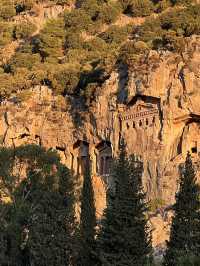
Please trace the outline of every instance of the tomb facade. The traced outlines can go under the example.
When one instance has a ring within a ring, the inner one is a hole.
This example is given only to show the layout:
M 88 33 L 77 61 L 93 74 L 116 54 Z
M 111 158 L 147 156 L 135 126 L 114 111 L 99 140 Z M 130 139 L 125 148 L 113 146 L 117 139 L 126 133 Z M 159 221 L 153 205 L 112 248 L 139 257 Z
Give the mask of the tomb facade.
M 189 124 L 185 126 L 183 133 L 181 145 L 181 153 L 185 155 L 186 155 L 188 151 L 190 152 L 192 156 L 199 155 L 200 151 L 200 142 L 199 138 L 200 134 L 200 124 L 195 122 L 191 123 L 189 123 Z
M 154 126 L 158 123 L 160 118 L 159 109 L 159 99 L 153 97 L 147 96 L 136 96 L 131 99 L 126 107 L 120 112 L 119 116 L 122 130 L 128 130 L 131 128 L 137 129 L 140 128 L 146 128 Z
M 105 176 L 110 174 L 111 167 L 112 163 L 112 150 L 111 143 L 108 141 L 101 141 L 96 147 L 96 159 L 97 157 L 96 164 L 96 172 L 98 175 Z
M 86 168 L 89 156 L 89 143 L 85 141 L 81 140 L 78 140 L 73 146 L 73 151 L 71 163 L 71 168 L 76 175 L 83 175 Z

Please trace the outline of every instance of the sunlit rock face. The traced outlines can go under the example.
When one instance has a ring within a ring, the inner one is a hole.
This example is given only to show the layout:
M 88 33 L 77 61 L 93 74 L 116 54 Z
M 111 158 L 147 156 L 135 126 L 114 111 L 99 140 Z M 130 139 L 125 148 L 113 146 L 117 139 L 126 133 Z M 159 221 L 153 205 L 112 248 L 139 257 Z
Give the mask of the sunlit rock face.
M 127 75 L 127 70 L 122 67 L 111 73 L 110 77 L 104 84 L 87 110 L 81 110 L 78 104 L 73 108 L 67 103 L 60 101 L 59 96 L 54 96 L 51 90 L 44 86 L 32 88 L 27 100 L 20 102 L 16 95 L 7 100 L 1 102 L 0 111 L 0 141 L 3 146 L 16 146 L 26 143 L 33 143 L 57 150 L 65 164 L 77 175 L 82 176 L 84 172 L 86 158 L 90 158 L 98 218 L 100 218 L 106 203 L 106 191 L 112 184 L 110 170 L 113 158 L 117 155 L 121 138 L 125 138 L 128 154 L 134 153 L 142 159 L 144 163 L 143 185 L 149 200 L 160 200 L 164 208 L 169 208 L 174 201 L 174 196 L 178 186 L 179 170 L 185 159 L 187 151 L 191 152 L 198 174 L 199 170 L 200 130 L 200 40 L 196 37 L 188 41 L 187 49 L 181 56 L 168 52 L 159 53 L 155 51 L 150 52 L 149 56 L 142 65 L 133 67 Z M 154 245 L 161 244 L 167 237 L 168 231 L 163 232 L 163 238 L 158 240 L 158 230 L 154 229 Z M 152 220 L 154 228 L 156 219 L 159 220 L 158 224 L 162 227 L 165 222 L 162 216 L 155 216 Z M 66 97 L 66 102 L 69 102 L 69 97 Z

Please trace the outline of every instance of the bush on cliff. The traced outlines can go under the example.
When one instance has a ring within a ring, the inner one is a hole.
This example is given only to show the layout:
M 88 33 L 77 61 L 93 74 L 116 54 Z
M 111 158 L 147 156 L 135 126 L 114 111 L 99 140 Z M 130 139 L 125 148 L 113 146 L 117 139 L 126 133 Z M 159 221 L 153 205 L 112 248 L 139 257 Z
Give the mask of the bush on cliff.
M 36 26 L 34 24 L 28 23 L 23 23 L 16 25 L 14 29 L 13 34 L 14 38 L 19 39 L 26 39 L 31 36 L 34 32 L 35 30 L 36 32 Z
M 62 95 L 68 93 L 85 100 L 89 103 L 94 98 L 94 94 L 102 87 L 103 82 L 109 78 L 111 72 L 115 69 L 118 64 L 122 62 L 130 67 L 140 64 L 142 58 L 145 58 L 150 49 L 161 50 L 167 50 L 180 53 L 184 51 L 187 37 L 200 33 L 200 26 L 199 15 L 200 5 L 184 0 L 153 0 L 144 0 L 140 1 L 136 0 L 105 1 L 95 0 L 77 1 L 76 7 L 71 10 L 67 10 L 60 14 L 57 18 L 47 20 L 39 33 L 31 23 L 18 23 L 19 16 L 26 14 L 30 15 L 35 12 L 34 1 L 30 0 L 24 1 L 20 0 L 12 1 L 3 1 L 0 5 L 0 48 L 6 48 L 5 51 L 0 49 L 1 70 L 3 68 L 11 83 L 17 84 L 15 77 L 19 68 L 27 68 L 29 74 L 25 83 L 33 86 L 36 84 L 45 84 L 54 89 L 54 92 Z M 77 67 L 77 71 L 68 71 L 73 84 L 77 84 L 77 86 L 66 85 L 68 81 L 60 70 L 66 64 L 73 64 Z M 8 96 L 17 90 L 13 85 L 7 86 L 4 81 L 0 86 L 3 93 L 1 96 Z M 130 16 L 148 16 L 141 25 L 133 26 L 132 22 L 129 23 Z M 57 0 L 51 1 L 51 5 L 59 4 L 60 5 L 74 3 L 73 0 Z M 19 42 L 19 46 L 15 49 L 16 42 L 11 42 L 17 40 L 23 39 L 23 42 Z M 161 15 L 155 16 L 152 14 L 161 12 L 168 8 Z M 124 26 L 123 25 L 127 18 L 128 25 Z M 103 73 L 100 78 L 96 73 Z M 41 0 L 39 2 L 44 4 L 46 2 Z M 96 84 L 96 92 L 95 91 L 94 84 Z M 4 74 L 0 79 L 4 79 Z M 122 15 L 122 12 L 128 16 Z
M 133 16 L 134 17 L 144 17 L 150 15 L 154 10 L 154 5 L 152 1 L 150 0 L 121 0 L 121 3 L 123 7 L 124 11 L 124 13 L 127 13 Z

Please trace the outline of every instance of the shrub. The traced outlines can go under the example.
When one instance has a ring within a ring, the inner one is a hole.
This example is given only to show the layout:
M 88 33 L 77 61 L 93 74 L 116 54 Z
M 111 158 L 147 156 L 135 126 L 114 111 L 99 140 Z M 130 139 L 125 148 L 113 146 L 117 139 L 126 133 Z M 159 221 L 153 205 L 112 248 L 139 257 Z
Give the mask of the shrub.
M 105 41 L 100 38 L 97 37 L 95 38 L 85 42 L 84 45 L 84 50 L 85 48 L 88 52 L 92 52 L 96 53 L 96 57 L 98 57 L 106 51 L 107 52 L 108 47 Z
M 30 99 L 33 93 L 31 91 L 25 90 L 23 91 L 21 91 L 17 93 L 17 98 L 18 98 L 20 102 L 24 102 Z
M 0 21 L 0 48 L 2 48 L 6 45 L 10 43 L 12 40 L 13 32 L 13 28 L 12 24 L 8 23 L 9 22 Z
M 99 12 L 100 7 L 96 0 L 84 0 L 86 1 L 81 1 L 81 8 L 83 8 L 87 14 L 91 17 L 92 21 L 95 21 L 97 16 Z
M 166 204 L 164 200 L 160 198 L 156 198 L 150 201 L 150 209 L 153 213 L 154 212 L 158 209 L 162 207 Z
M 124 11 L 124 13 L 128 13 L 133 16 L 136 17 L 144 17 L 150 15 L 154 10 L 154 6 L 151 0 L 121 0 L 121 3 L 123 7 Z
M 163 30 L 161 27 L 160 18 L 155 19 L 149 18 L 148 18 L 142 26 L 138 29 L 136 33 L 139 37 L 140 40 L 146 42 L 151 48 L 153 40 L 161 36 L 162 37 L 164 31 Z
M 182 257 L 180 257 L 179 262 L 177 266 L 199 266 L 200 264 L 200 258 L 196 256 L 195 257 L 192 253 L 191 256 L 189 253 L 188 255 L 182 254 Z
M 1 0 L 0 5 L 0 18 L 2 18 L 6 20 L 10 19 L 17 14 L 16 13 L 15 7 L 12 0 Z
M 16 0 L 18 1 L 14 1 L 16 2 L 15 5 L 16 12 L 17 14 L 23 12 L 27 10 L 29 10 L 33 7 L 34 3 L 34 0 Z
M 70 31 L 66 35 L 65 43 L 65 47 L 67 50 L 74 49 L 81 49 L 83 47 L 84 41 L 80 34 L 76 32 L 75 33 Z
M 97 15 L 97 20 L 100 20 L 102 24 L 103 23 L 110 24 L 115 22 L 122 11 L 120 8 L 120 6 L 116 4 L 116 5 L 105 4 L 101 6 L 99 12 L 98 17 Z
M 64 22 L 63 18 L 57 18 L 59 19 L 54 19 L 48 20 L 45 26 L 41 32 L 39 36 L 39 38 L 34 40 L 34 49 L 40 53 L 43 59 L 48 61 L 47 58 L 50 57 L 52 58 L 49 61 L 57 62 L 59 57 L 63 57 L 63 52 L 65 41 L 65 37 Z
M 14 37 L 17 39 L 25 39 L 31 36 L 34 32 L 35 30 L 36 32 L 36 26 L 34 24 L 30 23 L 22 23 L 15 26 L 14 31 Z
M 30 74 L 29 70 L 26 68 L 21 67 L 21 68 L 18 67 L 15 71 L 13 78 L 13 91 L 23 90 L 26 89 L 30 88 L 31 85 Z
M 200 32 L 200 21 L 199 16 L 200 18 L 200 5 L 195 5 L 197 6 L 192 6 L 187 9 L 182 10 L 180 11 L 176 10 L 171 12 L 167 12 L 165 15 L 160 18 L 161 20 L 161 25 L 162 29 L 167 30 L 171 30 L 175 31 L 177 35 L 190 36 L 193 34 L 199 34 Z
M 59 95 L 56 97 L 55 106 L 55 107 L 62 110 L 66 110 L 67 105 L 65 97 L 61 96 L 63 95 Z
M 11 75 L 4 73 L 2 74 L 0 74 L 0 95 L 1 97 L 5 97 L 9 96 L 12 91 L 13 77 Z
M 8 93 L 14 90 L 18 87 L 24 89 L 30 84 L 34 85 L 42 83 L 48 85 L 57 92 L 63 94 L 69 93 L 70 94 L 78 93 L 87 95 L 92 95 L 98 86 L 100 87 L 118 62 L 122 62 L 134 67 L 137 62 L 141 62 L 150 49 L 154 49 L 158 50 L 162 49 L 169 50 L 173 52 L 183 52 L 185 45 L 185 37 L 200 33 L 200 4 L 190 4 L 196 1 L 180 0 L 122 0 L 118 1 L 102 0 L 80 0 L 76 1 L 77 8 L 66 11 L 57 18 L 48 20 L 38 35 L 32 38 L 32 33 L 36 30 L 33 24 L 25 23 L 15 24 L 13 16 L 25 11 L 31 10 L 35 2 L 34 0 L 2 0 L 0 4 L 0 48 L 3 48 L 15 39 L 25 39 L 22 45 L 18 48 L 13 56 L 0 72 L 3 88 L 8 88 Z M 123 12 L 133 16 L 148 16 L 155 12 L 160 12 L 169 7 L 173 7 L 166 12 L 159 16 L 149 16 L 141 26 L 133 26 L 129 24 L 125 27 L 120 27 L 113 25 L 120 15 Z M 55 4 L 74 4 L 75 0 L 50 0 L 52 6 Z M 5 59 L 2 51 L 0 52 L 1 60 Z M 181 5 L 186 8 L 176 8 L 175 5 Z M 6 76 L 9 79 L 10 85 L 7 84 Z M 44 0 L 39 0 L 38 3 L 44 3 Z M 80 90 L 76 90 L 77 86 L 80 86 Z M 20 69 L 24 74 L 19 74 Z M 4 71 L 11 74 L 9 75 L 5 74 Z M 108 27 L 104 24 L 111 25 Z M 69 64 L 72 68 L 70 71 Z
M 9 62 L 10 67 L 12 72 L 15 72 L 17 68 L 27 68 L 25 69 L 31 70 L 34 64 L 36 64 L 40 62 L 40 55 L 38 54 L 33 54 L 27 53 L 17 52 L 11 59 Z
M 74 94 L 79 81 L 79 77 L 80 73 L 79 68 L 75 65 L 68 64 L 61 66 L 57 69 L 54 69 L 54 71 L 50 73 L 49 78 L 50 79 L 52 88 L 54 89 L 57 94 L 64 94 L 62 95 L 70 94 Z
M 155 8 L 155 12 L 159 13 L 170 7 L 171 7 L 172 4 L 170 0 L 161 0 L 163 1 L 158 1 L 158 2 Z
M 87 51 L 86 51 L 82 49 L 70 49 L 67 53 L 65 57 L 63 58 L 62 63 L 75 63 L 73 64 L 80 62 L 80 63 L 86 59 L 87 55 Z
M 92 27 L 93 23 L 90 16 L 83 10 L 81 9 L 76 9 L 70 12 L 66 12 L 64 17 L 65 25 L 66 30 L 69 31 L 79 32 L 82 30 L 88 30 Z
M 116 26 L 112 26 L 108 28 L 108 30 L 100 34 L 99 33 L 99 37 L 103 39 L 106 43 L 110 44 L 112 43 L 116 43 L 118 45 L 125 41 L 128 36 L 128 34 L 126 30 L 126 28 L 124 28 Z
M 120 61 L 121 61 L 126 64 L 130 66 L 132 66 L 139 61 L 141 55 L 146 54 L 144 53 L 148 52 L 149 48 L 145 42 L 141 41 L 136 42 L 130 41 L 127 42 L 127 43 L 123 45 L 120 51 L 120 55 L 119 57 Z

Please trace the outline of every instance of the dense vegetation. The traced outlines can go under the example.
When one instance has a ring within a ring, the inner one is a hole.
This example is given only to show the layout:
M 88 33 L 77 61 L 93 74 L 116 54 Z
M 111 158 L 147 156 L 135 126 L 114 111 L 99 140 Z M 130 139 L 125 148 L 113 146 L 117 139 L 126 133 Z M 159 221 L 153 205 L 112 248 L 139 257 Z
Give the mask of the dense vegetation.
M 27 20 L 20 22 L 15 18 L 32 12 L 37 16 L 35 9 L 35 1 L 31 0 L 9 1 L 2 0 L 0 4 L 0 56 L 2 57 L 0 69 L 0 91 L 1 97 L 7 97 L 11 94 L 38 84 L 47 84 L 56 94 L 80 96 L 84 99 L 89 99 L 99 92 L 101 86 L 116 66 L 122 62 L 130 67 L 138 62 L 150 49 L 161 50 L 169 50 L 173 52 L 183 52 L 186 38 L 194 34 L 200 34 L 200 5 L 188 0 L 122 0 L 118 1 L 106 0 L 96 0 L 76 1 L 76 7 L 62 13 L 55 19 L 47 20 L 41 31 L 37 33 L 37 25 Z M 122 25 L 116 23 L 122 15 L 126 18 L 146 17 L 145 22 L 140 26 L 135 26 L 133 22 Z M 14 41 L 23 40 L 9 60 L 4 60 L 5 48 Z M 67 5 L 74 4 L 74 1 L 66 0 L 50 1 L 51 5 Z M 44 4 L 47 1 L 36 1 Z
M 94 195 L 90 172 L 89 159 L 86 164 L 81 192 L 80 216 L 78 220 L 76 211 L 79 204 L 79 197 L 77 197 L 77 184 L 75 184 L 75 178 L 65 166 L 61 164 L 60 159 L 56 152 L 52 150 L 47 150 L 37 145 L 28 145 L 15 148 L 0 148 L 0 260 L 1 266 L 33 266 L 40 265 L 65 266 L 69 265 L 76 266 L 106 266 L 110 265 L 123 266 L 154 266 L 151 243 L 151 233 L 149 229 L 148 214 L 148 208 L 142 186 L 143 163 L 134 156 L 127 156 L 124 143 L 120 149 L 119 156 L 115 159 L 110 176 L 114 185 L 108 193 L 108 205 L 97 228 L 96 224 Z M 200 219 L 199 213 L 200 209 L 199 191 L 191 158 L 188 154 L 180 180 L 180 185 L 174 206 L 174 214 L 170 239 L 167 245 L 167 250 L 162 264 L 168 266 L 194 266 L 199 265 Z
M 88 157 L 85 165 L 83 185 L 82 187 L 81 200 L 81 205 L 80 224 L 80 228 L 79 232 L 80 240 L 79 239 L 80 244 L 79 255 L 76 262 L 76 265 L 79 266 L 95 265 L 96 261 L 94 255 L 95 246 L 96 226 L 97 225 L 96 218 L 96 210 L 95 206 L 94 193 L 90 168 L 89 157 Z
M 75 201 L 74 194 L 74 181 L 68 169 L 60 163 L 60 159 L 54 151 L 47 151 L 39 146 L 29 145 L 14 149 L 8 148 L 0 148 L 0 173 L 1 177 L 0 184 L 0 266 L 39 265 L 49 265 L 53 266 L 58 265 L 69 265 L 73 252 L 73 242 L 76 223 L 75 218 L 74 205 Z
M 188 154 L 186 160 L 184 169 L 180 179 L 180 187 L 178 192 L 176 195 L 176 202 L 174 208 L 175 214 L 172 221 L 170 240 L 167 244 L 167 251 L 165 255 L 163 265 L 166 266 L 175 266 L 180 264 L 183 265 L 187 265 L 181 263 L 188 261 L 188 265 L 199 265 L 200 237 L 200 198 L 199 199 L 200 191 L 200 187 L 196 178 L 195 173 L 190 154 Z
M 145 195 L 142 188 L 142 180 L 143 166 L 142 162 L 133 156 L 127 157 L 126 150 L 124 143 L 122 142 L 119 156 L 114 164 L 112 176 L 115 182 L 115 188 L 114 197 L 111 198 L 108 206 L 105 211 L 104 216 L 97 241 L 98 256 L 100 260 L 100 265 L 114 265 L 119 266 L 126 265 L 135 266 L 144 265 L 142 266 L 152 265 L 152 256 L 151 237 L 146 215 L 148 207 L 145 201 Z

